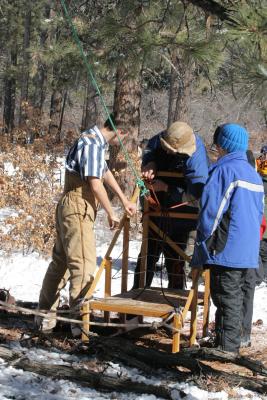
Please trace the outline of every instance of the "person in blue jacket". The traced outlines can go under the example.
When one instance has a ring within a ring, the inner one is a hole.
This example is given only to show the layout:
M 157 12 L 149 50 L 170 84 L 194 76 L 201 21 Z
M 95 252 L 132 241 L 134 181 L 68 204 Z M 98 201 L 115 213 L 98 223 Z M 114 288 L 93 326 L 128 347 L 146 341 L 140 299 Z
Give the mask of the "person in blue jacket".
M 218 161 L 210 167 L 209 176 L 202 194 L 201 207 L 197 229 L 197 238 L 191 265 L 209 267 L 211 275 L 211 297 L 216 308 L 215 321 L 215 329 L 216 337 L 215 346 L 225 351 L 238 352 L 240 347 L 242 317 L 243 289 L 248 268 L 258 268 L 260 237 L 260 228 L 263 212 L 263 187 L 261 179 L 253 167 L 248 163 L 246 154 L 249 136 L 245 128 L 237 124 L 225 124 L 218 128 L 216 144 L 219 155 Z
M 184 219 L 175 219 L 167 216 L 168 211 L 175 211 L 183 213 L 198 213 L 198 204 L 197 200 L 201 197 L 202 191 L 208 176 L 208 160 L 206 150 L 203 142 L 201 138 L 198 134 L 194 133 L 192 128 L 186 123 L 181 121 L 176 121 L 166 130 L 155 135 L 149 140 L 143 153 L 142 166 L 142 174 L 145 181 L 149 183 L 149 188 L 155 193 L 160 205 L 163 217 L 157 218 L 153 217 L 152 220 L 158 227 L 184 250 L 186 246 L 190 232 L 196 230 L 196 220 Z M 168 272 L 169 288 L 183 288 L 184 284 L 184 260 L 177 260 L 177 254 L 151 230 L 149 230 L 148 237 L 148 248 L 147 263 L 146 286 L 149 287 L 152 282 L 156 265 L 162 252 L 165 257 L 165 265 Z M 175 177 L 157 177 L 157 171 L 181 172 L 184 175 L 179 178 Z M 139 257 L 135 273 L 133 288 L 139 288 L 140 257 Z M 175 206 L 188 201 L 188 205 L 171 209 L 171 207 Z

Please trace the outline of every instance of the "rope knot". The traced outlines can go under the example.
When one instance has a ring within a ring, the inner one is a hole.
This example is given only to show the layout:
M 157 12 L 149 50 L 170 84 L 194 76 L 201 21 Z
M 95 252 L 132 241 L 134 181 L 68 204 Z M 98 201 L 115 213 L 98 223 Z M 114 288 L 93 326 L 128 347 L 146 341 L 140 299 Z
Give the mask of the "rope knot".
M 156 321 L 153 321 L 151 324 L 151 329 L 156 331 L 161 325 L 161 323 Z

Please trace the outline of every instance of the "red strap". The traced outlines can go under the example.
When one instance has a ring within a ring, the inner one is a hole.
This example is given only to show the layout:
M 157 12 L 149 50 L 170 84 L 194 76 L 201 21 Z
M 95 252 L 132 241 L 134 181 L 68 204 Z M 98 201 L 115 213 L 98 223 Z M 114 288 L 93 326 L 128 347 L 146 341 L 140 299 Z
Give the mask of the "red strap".
M 189 203 L 189 201 L 188 201 L 181 203 L 177 203 L 177 204 L 170 207 L 169 209 L 173 209 L 186 205 L 190 204 Z
M 266 220 L 264 214 L 263 217 L 260 229 L 260 237 L 261 241 L 264 233 L 265 233 L 266 229 Z
M 147 185 L 150 191 L 152 191 L 153 197 L 151 195 L 147 196 L 146 197 L 147 200 L 150 206 L 155 210 L 162 211 L 161 206 L 155 191 L 153 188 L 153 185 L 149 182 L 147 182 Z M 189 201 L 185 201 L 187 202 L 179 203 L 178 203 L 168 208 L 166 211 L 180 207 L 187 205 L 191 202 Z

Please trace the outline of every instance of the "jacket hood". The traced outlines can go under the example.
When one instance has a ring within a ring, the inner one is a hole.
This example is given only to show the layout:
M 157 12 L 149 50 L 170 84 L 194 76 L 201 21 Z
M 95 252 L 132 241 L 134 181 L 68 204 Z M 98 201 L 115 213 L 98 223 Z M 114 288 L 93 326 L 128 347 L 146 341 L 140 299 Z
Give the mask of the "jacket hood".
M 238 151 L 236 152 L 228 153 L 222 157 L 218 159 L 215 163 L 211 165 L 209 169 L 209 173 L 210 173 L 216 168 L 219 166 L 231 161 L 235 159 L 236 160 L 242 160 L 247 161 L 247 157 L 246 152 L 242 152 Z

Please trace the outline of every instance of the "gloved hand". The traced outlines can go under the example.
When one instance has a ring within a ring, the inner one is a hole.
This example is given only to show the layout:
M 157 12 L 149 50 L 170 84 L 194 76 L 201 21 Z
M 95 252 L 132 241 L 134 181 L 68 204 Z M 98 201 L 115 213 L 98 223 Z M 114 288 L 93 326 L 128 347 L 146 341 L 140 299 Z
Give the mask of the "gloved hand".
M 182 198 L 182 202 L 188 202 L 188 206 L 196 208 L 200 207 L 199 206 L 199 201 L 192 195 L 188 193 L 184 192 L 183 191 Z
M 154 191 L 157 192 L 161 191 L 166 192 L 168 191 L 168 185 L 166 183 L 159 179 L 154 179 L 151 183 L 150 185 L 152 186 Z

